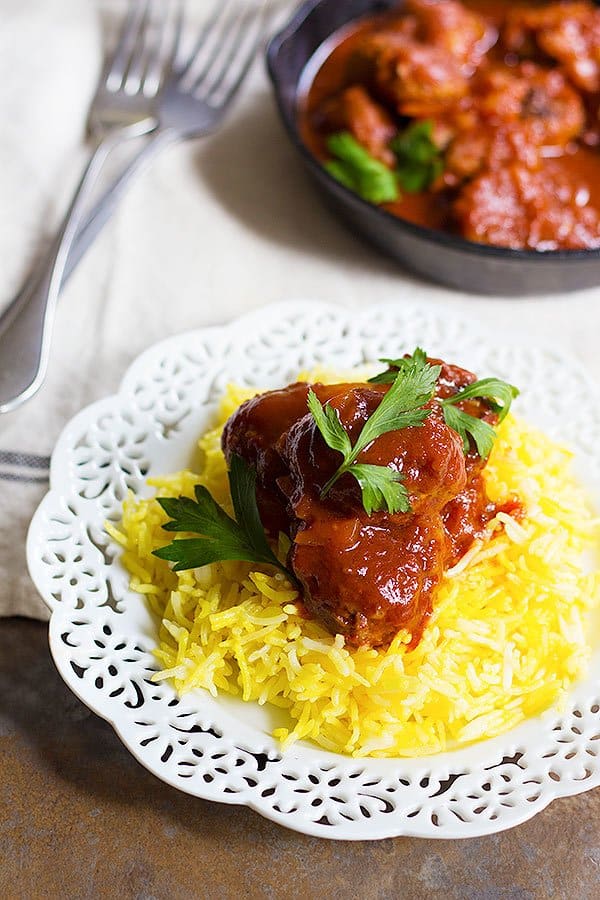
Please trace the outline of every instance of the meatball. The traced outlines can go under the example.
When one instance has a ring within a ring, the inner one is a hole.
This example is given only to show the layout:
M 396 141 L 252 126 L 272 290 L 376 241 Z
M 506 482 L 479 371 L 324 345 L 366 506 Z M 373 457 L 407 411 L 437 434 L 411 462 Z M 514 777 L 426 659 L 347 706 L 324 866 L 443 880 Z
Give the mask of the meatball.
M 243 403 L 227 422 L 222 435 L 222 446 L 225 457 L 228 462 L 234 454 L 241 456 L 256 472 L 257 501 L 263 524 L 270 535 L 276 538 L 279 532 L 289 533 L 289 517 L 286 510 L 286 499 L 278 485 L 288 474 L 288 470 L 278 451 L 278 443 L 291 427 L 307 413 L 308 383 L 298 382 L 282 389 L 263 393 Z M 322 403 L 326 403 L 334 393 L 339 393 L 341 386 L 312 385 Z
M 409 0 L 404 14 L 388 28 L 365 34 L 351 62 L 350 70 L 359 81 L 365 78 L 372 88 L 383 101 L 392 105 L 400 115 L 425 118 L 446 112 L 449 106 L 458 102 L 468 94 L 468 79 L 497 38 L 497 33 L 483 18 L 453 0 Z
M 474 176 L 484 169 L 499 169 L 511 161 L 517 161 L 531 169 L 539 167 L 544 147 L 558 147 L 562 149 L 581 134 L 585 124 L 585 111 L 581 99 L 559 71 L 547 71 L 532 63 L 524 63 L 514 71 L 502 68 L 492 68 L 481 72 L 476 76 L 473 98 L 473 108 L 478 122 L 471 127 L 459 132 L 447 151 L 446 158 L 446 171 L 460 181 Z
M 331 517 L 326 520 L 316 518 L 299 532 L 290 552 L 290 562 L 303 587 L 307 609 L 330 631 L 343 634 L 350 645 L 380 646 L 389 644 L 400 629 L 405 628 L 411 633 L 412 645 L 418 643 L 432 609 L 433 595 L 443 576 L 445 557 L 446 538 L 441 517 L 414 516 L 394 527 L 365 518 L 351 519 Z
M 421 426 L 388 432 L 375 440 L 361 453 L 357 461 L 366 464 L 389 467 L 402 474 L 409 494 L 413 513 L 425 506 L 431 509 L 441 507 L 464 486 L 465 466 L 462 445 L 453 431 L 446 426 L 439 404 L 433 402 L 429 405 L 430 413 Z M 301 508 L 303 497 L 317 496 L 339 466 L 340 455 L 326 446 L 312 416 L 308 414 L 298 421 L 282 436 L 278 450 L 290 474 L 289 500 L 294 514 L 303 519 Z M 335 409 L 353 444 L 367 420 L 377 408 L 389 385 L 350 387 L 340 385 L 340 392 L 329 400 L 330 407 Z M 339 479 L 330 492 L 329 502 L 354 515 L 362 506 L 360 490 L 355 479 L 348 475 Z
M 535 172 L 518 162 L 492 171 L 487 171 L 464 187 L 454 205 L 454 211 L 461 232 L 468 240 L 516 249 L 523 248 L 539 250 L 584 249 L 600 247 L 600 217 L 594 209 L 586 205 L 587 192 L 578 188 L 549 166 Z
M 359 487 L 351 474 L 343 475 L 323 502 L 319 493 L 339 465 L 339 457 L 326 446 L 310 414 L 299 420 L 281 440 L 279 451 L 291 474 L 287 483 L 290 510 L 296 518 L 294 538 L 289 557 L 290 565 L 303 587 L 306 607 L 331 630 L 343 633 L 350 644 L 379 646 L 390 642 L 400 628 L 407 628 L 417 641 L 432 607 L 432 595 L 444 572 L 447 541 L 440 510 L 467 485 L 465 458 L 459 436 L 445 424 L 440 407 L 432 404 L 431 413 L 421 426 L 383 434 L 362 453 L 357 462 L 375 465 L 385 465 L 403 474 L 411 501 L 413 513 L 392 515 L 382 510 L 368 517 L 362 506 Z M 361 387 L 335 395 L 330 402 L 353 441 L 381 401 L 386 386 Z
M 241 456 L 255 469 L 257 481 L 257 500 L 263 523 L 268 532 L 275 538 L 280 531 L 286 531 L 288 523 L 284 499 L 277 487 L 277 479 L 286 474 L 286 469 L 275 447 L 280 436 L 300 417 L 305 414 L 307 407 L 308 385 L 304 383 L 297 383 L 280 390 L 264 393 L 245 402 L 226 423 L 222 438 L 223 451 L 228 462 L 234 454 Z
M 532 63 L 523 63 L 514 71 L 498 68 L 492 68 L 479 74 L 475 82 L 475 104 L 480 115 L 490 124 L 515 123 L 526 130 L 532 143 L 538 146 L 543 144 L 564 146 L 580 134 L 585 124 L 585 113 L 581 99 L 574 89 L 568 84 L 560 71 L 543 69 Z
M 460 63 L 445 50 L 431 45 L 420 44 L 400 31 L 383 31 L 365 36 L 357 48 L 352 64 L 352 71 L 364 75 L 372 89 L 385 102 L 389 103 L 400 115 L 426 118 L 443 112 L 449 104 L 455 103 L 468 93 L 468 79 L 462 71 Z
M 416 35 L 420 41 L 434 46 L 446 51 L 470 72 L 477 67 L 486 53 L 497 41 L 498 33 L 483 17 L 467 9 L 460 3 L 453 0 L 408 0 L 406 7 L 407 13 L 415 17 L 417 24 Z
M 573 83 L 582 90 L 592 93 L 600 91 L 600 11 L 591 2 L 564 2 L 533 9 L 525 7 L 508 11 L 504 33 L 504 41 L 509 49 L 525 56 L 546 55 L 559 62 Z
M 257 474 L 257 499 L 262 522 L 273 538 L 281 530 L 292 539 L 287 563 L 302 586 L 304 607 L 331 631 L 344 634 L 349 644 L 379 646 L 388 644 L 402 627 L 411 633 L 413 646 L 418 642 L 432 607 L 434 593 L 447 563 L 465 551 L 495 511 L 486 496 L 479 472 L 483 463 L 474 451 L 465 456 L 460 436 L 446 425 L 441 407 L 433 399 L 423 425 L 389 432 L 372 441 L 359 456 L 358 463 L 387 467 L 401 474 L 411 502 L 411 511 L 392 515 L 383 509 L 367 516 L 357 480 L 347 473 L 339 478 L 324 499 L 321 491 L 340 465 L 340 454 L 328 447 L 307 407 L 308 384 L 298 383 L 278 391 L 271 391 L 249 400 L 230 418 L 223 433 L 223 448 L 228 461 L 235 452 L 251 464 Z M 350 383 L 333 385 L 311 385 L 318 399 L 334 409 L 352 444 L 389 389 L 389 384 Z M 468 370 L 430 359 L 441 367 L 435 394 L 441 398 L 449 397 L 476 379 Z M 470 414 L 496 421 L 486 401 L 468 400 L 460 404 Z
M 348 130 L 370 154 L 391 168 L 395 165 L 396 159 L 389 146 L 390 142 L 397 132 L 396 125 L 388 112 L 371 98 L 365 88 L 358 86 L 352 86 L 327 101 L 319 110 L 318 121 L 319 128 L 331 131 Z

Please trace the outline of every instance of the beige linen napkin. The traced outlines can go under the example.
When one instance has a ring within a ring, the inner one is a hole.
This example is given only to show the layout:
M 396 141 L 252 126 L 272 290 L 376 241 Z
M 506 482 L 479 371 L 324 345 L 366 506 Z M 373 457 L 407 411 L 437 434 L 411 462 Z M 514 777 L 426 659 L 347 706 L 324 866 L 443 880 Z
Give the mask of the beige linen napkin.
M 263 64 L 257 64 L 226 126 L 211 138 L 171 148 L 139 178 L 114 218 L 68 284 L 59 305 L 48 378 L 40 393 L 20 410 L 0 418 L 0 614 L 47 615 L 25 571 L 24 544 L 29 519 L 47 487 L 47 459 L 64 424 L 83 406 L 115 390 L 128 364 L 145 348 L 168 335 L 227 320 L 262 304 L 288 298 L 312 297 L 355 307 L 383 300 L 439 302 L 462 316 L 475 316 L 490 327 L 490 341 L 498 328 L 512 328 L 535 339 L 550 339 L 577 353 L 600 378 L 600 356 L 596 351 L 600 322 L 600 290 L 563 298 L 511 300 L 469 297 L 417 281 L 352 235 L 321 205 L 277 119 Z M 83 128 L 101 57 L 102 30 L 96 7 L 78 0 L 0 0 L 0 198 L 0 305 L 8 300 L 66 202 L 84 159 Z

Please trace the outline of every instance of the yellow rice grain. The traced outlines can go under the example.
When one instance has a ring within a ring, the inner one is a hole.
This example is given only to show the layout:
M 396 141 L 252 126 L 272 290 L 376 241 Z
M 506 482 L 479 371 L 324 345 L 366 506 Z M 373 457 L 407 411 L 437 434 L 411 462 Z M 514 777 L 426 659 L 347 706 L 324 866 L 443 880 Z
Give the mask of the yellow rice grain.
M 318 622 L 300 617 L 294 589 L 280 573 L 243 563 L 220 563 L 177 574 L 151 553 L 170 539 L 161 527 L 167 518 L 155 499 L 126 498 L 120 526 L 106 525 L 111 538 L 124 548 L 121 559 L 130 572 L 132 589 L 143 595 L 158 620 L 157 680 L 171 679 L 180 694 L 197 689 L 241 695 L 242 699 L 287 709 L 291 723 L 272 732 L 284 748 L 304 737 L 330 750 L 362 757 L 421 756 L 496 735 L 562 701 L 569 686 L 585 672 L 590 653 L 587 618 L 600 599 L 600 573 L 584 569 L 583 554 L 597 547 L 600 519 L 592 517 L 584 492 L 570 471 L 571 453 L 511 415 L 502 425 L 484 476 L 490 498 L 500 503 L 516 493 L 526 503 L 527 515 L 521 522 L 501 512 L 490 525 L 486 539 L 475 543 L 442 584 L 431 619 L 417 648 L 407 650 L 411 635 L 401 631 L 387 650 L 346 647 L 343 636 L 329 634 Z M 151 480 L 157 496 L 192 495 L 195 484 L 203 483 L 227 510 L 232 511 L 219 435 L 224 421 L 253 391 L 232 385 L 223 397 L 216 427 L 200 439 L 203 463 L 200 473 L 185 471 Z

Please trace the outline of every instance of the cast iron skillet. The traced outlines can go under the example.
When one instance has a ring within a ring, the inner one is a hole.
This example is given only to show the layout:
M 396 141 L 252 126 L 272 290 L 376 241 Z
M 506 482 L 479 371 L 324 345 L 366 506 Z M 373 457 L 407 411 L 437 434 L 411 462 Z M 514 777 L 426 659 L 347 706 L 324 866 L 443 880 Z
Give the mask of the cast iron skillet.
M 600 250 L 566 251 L 526 251 L 497 248 L 468 241 L 462 238 L 405 221 L 363 200 L 332 178 L 315 159 L 302 142 L 297 125 L 297 100 L 300 81 L 307 64 L 315 52 L 331 34 L 357 17 L 385 11 L 400 4 L 397 0 L 306 0 L 283 29 L 271 41 L 267 53 L 268 68 L 282 120 L 291 139 L 318 184 L 322 197 L 347 221 L 353 231 L 359 232 L 402 264 L 429 279 L 463 290 L 479 293 L 517 295 L 571 291 L 600 284 Z

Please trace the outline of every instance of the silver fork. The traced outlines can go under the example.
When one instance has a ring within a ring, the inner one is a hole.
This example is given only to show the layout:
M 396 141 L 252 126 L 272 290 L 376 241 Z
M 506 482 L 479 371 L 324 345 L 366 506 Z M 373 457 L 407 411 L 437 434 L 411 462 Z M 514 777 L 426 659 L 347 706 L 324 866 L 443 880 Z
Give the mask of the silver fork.
M 152 107 L 154 127 L 145 145 L 134 157 L 107 191 L 70 241 L 70 253 L 65 254 L 53 289 L 58 292 L 63 274 L 70 272 L 111 215 L 134 174 L 145 165 L 163 148 L 173 142 L 209 134 L 217 128 L 230 108 L 244 80 L 263 38 L 271 4 L 269 0 L 260 0 L 253 8 L 233 9 L 230 0 L 217 0 L 214 10 L 190 51 L 184 55 L 181 47 L 182 19 L 178 24 L 176 42 L 169 69 L 163 70 L 163 77 Z M 0 413 L 8 411 L 34 394 L 43 379 L 43 372 L 32 388 L 6 402 L 3 354 L 16 344 L 12 327 L 3 327 L 5 315 L 0 320 Z M 11 366 L 20 367 L 19 355 L 13 352 Z
M 37 277 L 28 282 L 0 318 L 0 413 L 11 411 L 33 395 L 40 387 L 47 369 L 55 308 L 66 260 L 81 221 L 84 208 L 108 155 L 121 142 L 149 133 L 157 126 L 154 106 L 161 83 L 162 66 L 173 58 L 178 47 L 181 19 L 181 8 L 170 31 L 170 40 L 165 37 L 168 4 L 160 3 L 157 16 L 150 0 L 130 0 L 129 11 L 120 32 L 115 49 L 104 66 L 88 116 L 88 129 L 93 141 L 93 148 L 68 210 L 59 228 L 51 251 Z
M 134 175 L 147 165 L 161 149 L 173 142 L 207 135 L 218 127 L 236 98 L 263 38 L 273 4 L 270 0 L 259 0 L 254 10 L 228 12 L 232 6 L 231 0 L 217 0 L 212 12 L 196 40 L 193 49 L 182 58 L 177 58 L 171 72 L 165 82 L 165 88 L 158 99 L 157 113 L 158 125 L 141 150 L 137 153 L 98 201 L 79 229 L 65 268 L 65 280 L 72 272 L 111 216 Z M 211 101 L 211 87 L 225 89 L 218 103 Z M 218 48 L 225 48 L 223 53 L 218 53 Z

